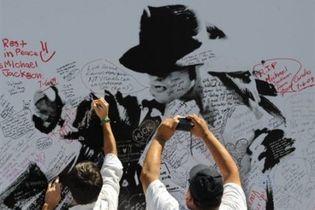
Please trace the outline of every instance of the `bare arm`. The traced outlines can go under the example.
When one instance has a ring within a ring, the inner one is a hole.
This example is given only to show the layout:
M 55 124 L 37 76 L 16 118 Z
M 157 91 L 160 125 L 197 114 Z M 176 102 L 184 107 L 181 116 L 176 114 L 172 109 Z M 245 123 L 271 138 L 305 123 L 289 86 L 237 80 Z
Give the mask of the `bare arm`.
M 194 114 L 188 116 L 192 121 L 195 125 L 192 130 L 192 132 L 194 135 L 203 139 L 207 146 L 222 174 L 224 181 L 224 183 L 231 183 L 231 182 L 236 184 L 241 185 L 238 167 L 237 166 L 233 158 L 227 150 L 215 136 L 208 128 L 208 126 L 204 119 L 201 118 Z
M 47 190 L 45 196 L 45 202 L 42 207 L 42 210 L 51 210 L 55 209 L 59 202 L 61 198 L 61 192 L 60 185 L 58 177 L 54 182 L 50 182 L 48 185 Z
M 145 160 L 144 161 L 142 170 L 141 175 L 140 177 L 144 193 L 145 193 L 149 185 L 160 177 L 160 173 L 161 155 L 166 141 L 169 140 L 174 133 L 175 132 L 178 121 L 177 117 L 173 117 L 175 118 L 169 118 L 165 120 L 162 122 L 157 130 L 156 134 L 152 140 L 151 144 L 146 154 Z
M 108 113 L 109 105 L 105 100 L 103 97 L 102 98 L 94 100 L 93 100 L 92 104 L 95 111 L 98 116 L 101 120 L 103 125 L 102 124 L 103 130 L 103 136 L 104 146 L 103 150 L 105 155 L 111 153 L 117 155 L 117 150 L 115 138 L 112 132 L 112 131 L 109 118 L 108 117 Z

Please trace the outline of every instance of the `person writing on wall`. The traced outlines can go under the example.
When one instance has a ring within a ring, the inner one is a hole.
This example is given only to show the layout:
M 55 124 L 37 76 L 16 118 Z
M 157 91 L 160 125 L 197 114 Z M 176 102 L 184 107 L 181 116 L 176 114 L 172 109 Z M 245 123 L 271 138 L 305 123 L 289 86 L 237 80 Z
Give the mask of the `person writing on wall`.
M 187 116 L 187 118 L 193 125 L 191 129 L 192 134 L 204 141 L 213 157 L 224 179 L 218 174 L 205 165 L 200 164 L 195 166 L 190 170 L 189 177 L 189 188 L 186 194 L 186 204 L 188 208 L 193 210 L 232 209 L 247 209 L 245 195 L 241 185 L 240 177 L 238 167 L 230 154 L 226 149 L 208 128 L 206 121 L 202 118 L 194 114 Z M 141 174 L 141 180 L 146 199 L 147 209 L 156 209 L 161 210 L 166 209 L 171 210 L 179 209 L 179 203 L 167 190 L 164 184 L 159 180 L 160 174 L 161 155 L 166 142 L 173 136 L 179 123 L 179 116 L 165 119 L 159 126 L 148 150 L 143 164 L 143 168 Z
M 100 119 L 103 129 L 103 137 L 104 145 L 103 150 L 105 157 L 101 170 L 92 162 L 87 161 L 79 163 L 73 168 L 62 182 L 64 184 L 68 187 L 76 204 L 76 205 L 70 208 L 71 210 L 88 209 L 96 209 L 113 210 L 118 208 L 118 197 L 120 188 L 119 183 L 122 175 L 123 169 L 122 165 L 117 156 L 117 152 L 116 141 L 111 129 L 110 120 L 108 117 L 108 112 L 109 106 L 104 98 L 100 98 L 92 101 L 93 108 Z M 57 178 L 55 182 L 49 183 L 45 197 L 45 202 L 41 210 L 48 210 L 55 209 L 61 199 L 60 194 L 60 184 Z

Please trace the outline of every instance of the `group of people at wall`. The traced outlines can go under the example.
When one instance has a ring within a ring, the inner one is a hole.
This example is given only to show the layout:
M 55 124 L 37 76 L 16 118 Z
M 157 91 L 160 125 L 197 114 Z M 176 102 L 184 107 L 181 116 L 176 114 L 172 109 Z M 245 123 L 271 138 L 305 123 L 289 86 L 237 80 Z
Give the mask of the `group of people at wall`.
M 101 121 L 103 132 L 103 143 L 104 161 L 100 170 L 95 163 L 88 161 L 79 162 L 68 174 L 61 184 L 58 178 L 49 183 L 45 197 L 45 202 L 42 207 L 43 210 L 50 210 L 56 208 L 61 198 L 61 185 L 67 186 L 74 200 L 74 204 L 70 209 L 76 210 L 83 209 L 117 209 L 120 186 L 119 182 L 122 176 L 123 171 L 123 167 L 117 156 L 117 150 L 116 141 L 111 128 L 110 119 L 108 115 L 109 104 L 103 98 L 93 100 L 92 104 L 94 110 Z M 186 204 L 189 209 L 201 210 L 216 209 L 247 209 L 245 195 L 241 186 L 241 182 L 238 167 L 230 154 L 226 149 L 209 129 L 206 121 L 202 117 L 192 114 L 187 116 L 193 125 L 190 132 L 204 141 L 212 155 L 221 173 L 211 170 L 209 166 L 198 164 L 191 169 L 189 175 L 189 188 L 186 194 Z M 166 142 L 173 136 L 179 123 L 179 116 L 173 116 L 165 119 L 158 128 L 152 140 L 146 155 L 141 174 L 141 181 L 143 190 L 145 194 L 147 209 L 155 209 L 159 210 L 168 209 L 180 209 L 179 203 L 167 190 L 166 186 L 159 180 L 160 174 L 161 155 Z
M 169 103 L 176 99 L 183 101 L 195 101 L 202 117 L 192 114 L 186 116 L 194 125 L 190 132 L 204 141 L 212 155 L 221 173 L 212 170 L 207 165 L 196 165 L 189 172 L 189 188 L 186 195 L 186 204 L 189 209 L 247 209 L 245 196 L 242 189 L 238 167 L 233 158 L 208 127 L 218 130 L 223 126 L 221 121 L 215 117 L 222 113 L 220 106 L 216 106 L 215 100 L 211 100 L 209 81 L 215 79 L 224 84 L 224 91 L 231 93 L 234 97 L 230 98 L 229 104 L 243 104 L 253 111 L 257 117 L 262 110 L 285 121 L 281 111 L 264 96 L 275 96 L 276 92 L 273 86 L 260 80 L 255 80 L 249 71 L 240 71 L 228 73 L 220 73 L 213 71 L 204 71 L 205 65 L 197 60 L 186 63 L 180 60 L 200 47 L 203 43 L 196 38 L 201 27 L 194 11 L 183 5 L 169 5 L 160 7 L 148 7 L 143 12 L 140 23 L 139 44 L 128 50 L 119 60 L 122 65 L 131 70 L 149 75 L 150 91 L 155 100 L 151 101 L 144 101 L 142 104 L 159 109 L 162 114 Z M 63 179 L 62 184 L 68 186 L 76 205 L 70 209 L 118 209 L 119 182 L 123 174 L 123 165 L 117 156 L 118 152 L 114 135 L 123 135 L 119 130 L 133 128 L 122 125 L 120 129 L 114 128 L 112 133 L 111 120 L 118 121 L 115 104 L 111 100 L 128 99 L 122 97 L 119 92 L 114 96 L 105 91 L 107 97 L 98 99 L 94 95 L 92 100 L 79 104 L 77 115 L 77 121 L 86 117 L 82 109 L 93 112 L 97 123 L 101 123 L 101 129 L 98 125 L 96 130 L 80 129 L 79 122 L 77 123 L 78 133 L 70 133 L 64 138 L 73 139 L 82 137 L 93 140 L 93 146 L 97 151 L 97 157 L 89 159 L 95 162 L 102 162 L 101 169 L 95 163 L 83 161 L 77 164 Z M 173 135 L 179 122 L 179 115 L 158 121 L 158 126 L 154 131 L 154 135 L 150 136 L 151 140 L 141 171 L 141 182 L 146 201 L 147 209 L 179 209 L 179 203 L 167 190 L 164 184 L 159 180 L 160 174 L 161 155 L 165 144 Z M 34 102 L 39 111 L 33 118 L 36 128 L 45 133 L 49 133 L 58 124 L 62 125 L 61 115 L 62 103 L 57 93 L 57 89 L 53 87 L 56 96 L 51 100 L 48 96 L 39 92 L 35 94 Z M 60 181 L 57 179 L 50 183 L 47 190 L 43 209 L 54 209 L 60 200 Z M 209 39 L 219 39 L 227 37 L 223 31 L 212 25 L 206 27 Z M 134 116 L 141 110 L 129 110 Z M 94 136 L 104 136 L 102 141 Z M 98 153 L 103 153 L 104 157 L 100 158 Z M 113 110 L 109 111 L 111 106 Z

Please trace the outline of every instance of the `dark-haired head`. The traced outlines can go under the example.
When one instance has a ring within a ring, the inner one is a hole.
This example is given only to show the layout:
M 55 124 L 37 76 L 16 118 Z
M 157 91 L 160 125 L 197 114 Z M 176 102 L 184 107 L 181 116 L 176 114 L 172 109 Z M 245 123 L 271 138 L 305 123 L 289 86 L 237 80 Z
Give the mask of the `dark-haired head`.
M 103 181 L 100 172 L 100 170 L 95 163 L 89 161 L 85 161 L 77 164 L 70 172 L 67 176 L 66 180 L 64 184 L 68 187 L 74 199 L 77 204 L 87 204 L 96 201 L 101 190 Z
M 187 198 L 187 202 L 188 200 L 187 206 L 192 209 L 205 210 L 210 210 L 215 209 L 220 206 L 223 193 L 223 181 L 221 175 L 216 171 L 212 170 L 207 166 L 201 164 L 192 168 L 190 172 L 189 187 L 189 192 L 188 190 L 189 198 Z

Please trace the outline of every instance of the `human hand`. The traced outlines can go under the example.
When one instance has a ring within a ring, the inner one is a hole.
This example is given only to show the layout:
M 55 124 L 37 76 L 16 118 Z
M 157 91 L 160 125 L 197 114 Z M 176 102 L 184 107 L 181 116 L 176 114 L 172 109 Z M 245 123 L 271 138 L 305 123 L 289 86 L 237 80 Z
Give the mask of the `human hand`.
M 105 100 L 103 97 L 100 98 L 92 101 L 93 110 L 94 109 L 97 115 L 101 120 L 108 116 L 108 113 L 109 105 Z
M 44 209 L 50 210 L 55 209 L 55 208 L 60 201 L 61 199 L 61 189 L 59 181 L 59 178 L 58 178 L 54 181 L 49 183 L 47 189 L 45 196 L 45 202 L 43 208 Z
M 157 129 L 157 133 L 156 131 L 155 138 L 158 138 L 156 139 L 161 140 L 164 142 L 165 142 L 171 138 L 175 132 L 176 130 L 176 128 L 179 122 L 179 118 L 180 116 L 176 115 L 178 116 L 167 118 L 161 122 L 160 126 Z
M 196 136 L 197 137 L 204 139 L 207 135 L 212 134 L 210 130 L 208 128 L 208 124 L 203 118 L 196 115 L 197 114 L 191 114 L 193 115 L 188 115 L 187 118 L 191 120 L 194 125 L 194 126 L 191 130 L 192 134 Z

